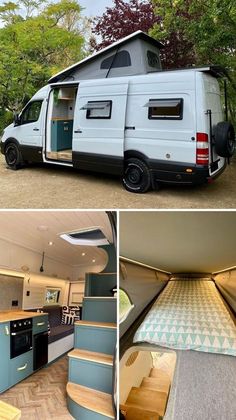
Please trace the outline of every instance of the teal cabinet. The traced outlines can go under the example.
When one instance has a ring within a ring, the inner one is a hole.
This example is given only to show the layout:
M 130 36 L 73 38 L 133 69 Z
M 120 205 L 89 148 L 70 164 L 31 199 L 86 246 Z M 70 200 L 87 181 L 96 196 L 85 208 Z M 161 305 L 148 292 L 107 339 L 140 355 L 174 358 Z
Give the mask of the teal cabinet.
M 73 120 L 52 120 L 51 125 L 51 150 L 54 151 L 59 151 L 68 149 L 72 149 L 72 140 Z
M 8 388 L 9 386 L 9 372 L 10 350 L 10 323 L 8 322 L 6 323 L 0 323 L 0 392 L 2 392 Z
M 33 352 L 31 349 L 30 351 L 23 354 L 10 360 L 10 384 L 8 385 L 12 386 L 24 379 L 28 376 L 33 373 Z
M 47 331 L 48 327 L 48 316 L 46 313 L 45 315 L 41 315 L 39 316 L 33 317 L 33 335 L 34 335 Z

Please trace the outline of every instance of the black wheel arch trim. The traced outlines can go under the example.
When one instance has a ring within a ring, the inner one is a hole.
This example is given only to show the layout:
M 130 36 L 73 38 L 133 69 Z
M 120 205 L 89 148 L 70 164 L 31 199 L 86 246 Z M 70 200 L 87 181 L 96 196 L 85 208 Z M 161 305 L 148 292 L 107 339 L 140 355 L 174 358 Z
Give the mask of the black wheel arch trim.
M 6 146 L 10 143 L 15 143 L 19 148 L 19 149 L 21 148 L 20 143 L 16 139 L 12 137 L 11 139 L 11 137 L 7 139 L 6 138 L 5 142 L 1 142 L 1 151 L 4 155 L 5 154 Z
M 150 160 L 146 155 L 141 152 L 134 150 L 128 150 L 124 152 L 124 156 L 125 160 L 131 158 L 136 158 L 142 160 L 149 168 L 150 170 L 149 160 Z

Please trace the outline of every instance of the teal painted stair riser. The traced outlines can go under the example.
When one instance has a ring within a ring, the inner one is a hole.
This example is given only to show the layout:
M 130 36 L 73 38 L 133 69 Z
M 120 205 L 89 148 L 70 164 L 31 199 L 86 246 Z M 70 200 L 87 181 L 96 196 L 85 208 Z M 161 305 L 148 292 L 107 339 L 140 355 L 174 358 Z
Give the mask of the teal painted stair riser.
M 107 328 L 75 325 L 75 348 L 78 348 L 91 351 L 104 353 L 108 354 L 113 355 L 116 342 L 116 329 L 112 328 Z
M 78 405 L 72 400 L 68 397 L 67 398 L 68 410 L 74 418 L 76 420 L 110 420 L 110 417 L 105 416 L 101 414 L 86 409 Z
M 107 393 L 112 393 L 112 366 L 105 365 L 98 363 L 69 357 L 69 381 L 74 383 L 98 390 Z
M 113 295 L 112 291 L 117 285 L 117 274 L 115 273 L 106 274 L 98 273 L 88 273 L 86 276 L 85 297 L 88 296 L 103 296 L 112 297 Z
M 117 312 L 117 302 L 116 298 L 93 298 L 85 297 L 83 301 L 82 319 L 86 321 L 106 322 L 113 323 L 117 323 L 117 318 L 116 314 Z

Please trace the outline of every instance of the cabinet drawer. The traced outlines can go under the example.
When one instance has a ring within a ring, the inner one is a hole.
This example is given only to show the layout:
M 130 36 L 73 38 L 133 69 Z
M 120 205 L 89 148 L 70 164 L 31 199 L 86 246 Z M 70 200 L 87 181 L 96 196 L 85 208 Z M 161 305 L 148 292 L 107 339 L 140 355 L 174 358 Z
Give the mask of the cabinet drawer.
M 31 351 L 24 353 L 24 354 L 10 360 L 10 386 L 14 385 L 28 376 L 33 372 L 33 352 L 31 349 Z
M 48 315 L 41 315 L 43 316 L 38 316 L 33 318 L 33 335 L 38 334 L 38 333 L 47 331 L 48 327 Z

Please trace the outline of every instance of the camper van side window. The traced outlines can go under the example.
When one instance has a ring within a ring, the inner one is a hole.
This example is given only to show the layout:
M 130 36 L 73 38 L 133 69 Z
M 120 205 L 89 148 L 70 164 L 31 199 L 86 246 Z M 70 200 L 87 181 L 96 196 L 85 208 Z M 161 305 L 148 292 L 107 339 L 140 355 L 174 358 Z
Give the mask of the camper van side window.
M 27 124 L 32 123 L 38 121 L 39 118 L 42 105 L 42 101 L 34 101 L 29 104 L 22 113 L 21 118 L 21 124 Z
M 112 106 L 112 101 L 87 101 L 89 102 L 80 109 L 85 110 L 87 110 L 86 117 L 88 119 L 109 119 L 111 118 Z
M 161 120 L 165 119 L 172 120 L 182 120 L 183 118 L 183 99 L 177 98 L 179 99 L 150 99 L 148 103 L 145 106 L 149 108 L 148 114 L 148 118 L 151 119 L 157 119 Z
M 102 69 L 119 68 L 131 66 L 131 58 L 129 52 L 125 50 L 118 52 L 107 58 L 102 61 L 101 64 L 100 68 Z

